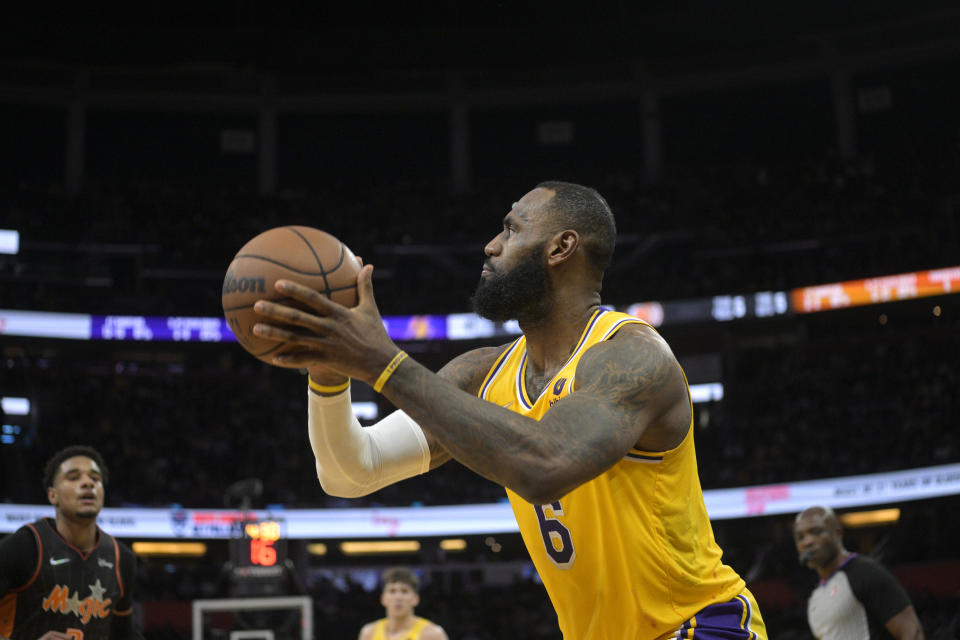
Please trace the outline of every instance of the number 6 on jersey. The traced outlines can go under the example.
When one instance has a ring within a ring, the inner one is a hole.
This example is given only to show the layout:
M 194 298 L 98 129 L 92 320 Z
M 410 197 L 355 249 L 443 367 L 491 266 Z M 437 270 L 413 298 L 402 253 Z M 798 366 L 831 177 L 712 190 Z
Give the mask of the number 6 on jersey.
M 555 517 L 565 515 L 559 500 L 551 504 L 534 506 L 539 522 L 540 530 L 547 553 L 554 565 L 561 569 L 570 569 L 575 561 L 576 555 L 570 531 Z

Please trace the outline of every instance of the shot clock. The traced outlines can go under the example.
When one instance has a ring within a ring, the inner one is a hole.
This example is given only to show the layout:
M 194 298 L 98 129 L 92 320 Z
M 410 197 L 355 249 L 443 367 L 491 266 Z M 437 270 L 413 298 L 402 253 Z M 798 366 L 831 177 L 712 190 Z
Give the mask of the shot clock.
M 286 558 L 286 540 L 283 535 L 284 523 L 278 519 L 255 520 L 242 523 L 241 535 L 234 541 L 233 550 L 233 565 L 238 568 L 260 568 L 267 569 L 283 565 Z
M 245 534 L 249 541 L 249 558 L 251 565 L 270 566 L 276 566 L 278 558 L 278 544 L 280 540 L 280 527 L 277 521 L 263 521 L 245 524 Z

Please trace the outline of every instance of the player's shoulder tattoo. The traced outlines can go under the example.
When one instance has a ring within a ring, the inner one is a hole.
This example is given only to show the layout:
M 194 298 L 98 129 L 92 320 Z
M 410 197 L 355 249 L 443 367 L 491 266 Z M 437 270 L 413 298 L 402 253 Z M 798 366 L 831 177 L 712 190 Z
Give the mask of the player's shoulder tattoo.
M 494 347 L 482 347 L 468 351 L 447 363 L 437 374 L 450 381 L 460 388 L 472 394 L 476 394 L 488 372 L 502 353 L 509 347 L 509 343 Z
M 666 342 L 654 331 L 648 327 L 639 324 L 625 326 L 613 338 L 595 345 L 584 354 L 577 368 L 577 386 L 581 388 L 590 387 L 597 392 L 617 397 L 621 403 L 626 403 L 638 409 L 643 407 L 663 389 L 678 379 L 679 365 Z

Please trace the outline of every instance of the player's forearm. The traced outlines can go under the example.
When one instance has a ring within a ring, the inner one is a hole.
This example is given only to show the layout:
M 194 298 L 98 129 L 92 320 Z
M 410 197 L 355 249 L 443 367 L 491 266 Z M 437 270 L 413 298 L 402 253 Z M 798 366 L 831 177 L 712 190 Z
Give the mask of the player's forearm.
M 924 640 L 924 633 L 914 607 L 911 604 L 885 623 L 885 627 L 892 637 L 898 640 Z
M 351 498 L 369 494 L 387 485 L 426 471 L 430 464 L 430 455 L 427 442 L 419 426 L 401 412 L 395 412 L 371 427 L 363 428 L 353 415 L 349 390 L 328 396 L 322 396 L 310 390 L 308 402 L 308 435 L 315 458 L 318 477 L 323 488 L 328 494 Z
M 531 502 L 546 503 L 556 499 L 578 484 L 569 475 L 570 468 L 565 462 L 571 443 L 554 430 L 538 428 L 534 420 L 472 396 L 411 359 L 403 362 L 381 391 L 390 401 L 409 415 L 457 460 L 485 478 L 509 488 Z
M 892 636 L 898 640 L 924 640 L 925 637 L 922 628 L 918 621 L 915 625 L 901 630 Z

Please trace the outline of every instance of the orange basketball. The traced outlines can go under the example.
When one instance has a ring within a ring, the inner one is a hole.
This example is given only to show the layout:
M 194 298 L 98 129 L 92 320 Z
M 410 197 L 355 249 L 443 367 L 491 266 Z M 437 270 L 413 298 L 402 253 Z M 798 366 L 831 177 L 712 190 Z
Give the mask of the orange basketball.
M 261 299 L 299 306 L 293 299 L 279 295 L 274 285 L 277 280 L 285 279 L 297 282 L 320 292 L 332 300 L 347 307 L 357 305 L 357 275 L 361 266 L 351 250 L 333 235 L 314 228 L 303 226 L 284 226 L 268 230 L 254 237 L 240 249 L 228 267 L 222 289 L 222 306 L 226 320 L 242 347 L 259 359 L 272 364 L 272 358 L 289 350 L 287 344 L 261 338 L 252 333 L 253 325 L 266 319 L 254 312 L 253 305 Z

